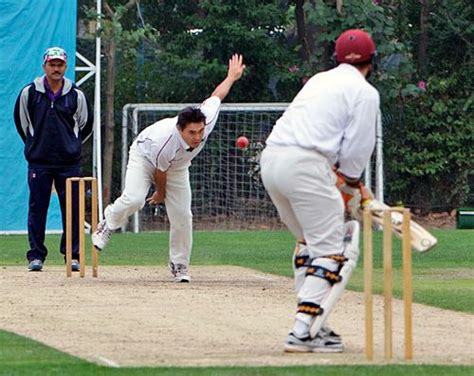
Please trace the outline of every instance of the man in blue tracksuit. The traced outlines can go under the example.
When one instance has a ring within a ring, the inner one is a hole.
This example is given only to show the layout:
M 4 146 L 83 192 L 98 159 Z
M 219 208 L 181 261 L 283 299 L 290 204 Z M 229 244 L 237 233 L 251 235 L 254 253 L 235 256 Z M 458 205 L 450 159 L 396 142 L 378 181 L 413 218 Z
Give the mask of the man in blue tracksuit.
M 25 145 L 24 154 L 28 164 L 29 205 L 28 216 L 28 235 L 30 248 L 26 255 L 29 271 L 41 271 L 48 252 L 44 243 L 47 214 L 53 183 L 59 198 L 64 229 L 60 247 L 61 254 L 65 254 L 65 183 L 67 178 L 81 175 L 80 163 L 81 159 L 82 144 L 92 133 L 93 117 L 84 94 L 72 81 L 64 77 L 67 65 L 67 56 L 65 51 L 57 46 L 46 49 L 43 59 L 43 69 L 45 74 L 23 88 L 17 99 L 14 111 L 14 118 L 17 130 Z M 73 199 L 73 270 L 79 270 L 77 200 Z

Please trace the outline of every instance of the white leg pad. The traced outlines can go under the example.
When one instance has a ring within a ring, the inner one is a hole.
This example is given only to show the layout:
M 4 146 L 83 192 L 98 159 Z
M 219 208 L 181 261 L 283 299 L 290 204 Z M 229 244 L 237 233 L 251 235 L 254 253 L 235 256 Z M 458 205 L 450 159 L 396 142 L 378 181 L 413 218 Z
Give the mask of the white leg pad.
M 323 310 L 323 313 L 315 318 L 310 328 L 310 335 L 313 339 L 324 324 L 328 316 L 341 296 L 356 266 L 359 254 L 359 245 L 360 227 L 358 222 L 353 220 L 345 223 L 345 227 L 344 250 L 343 255 L 347 258 L 339 274 L 342 279 L 340 282 L 334 284 L 323 299 L 320 305 Z
M 303 266 L 297 267 L 295 264 L 295 259 L 298 255 L 298 257 L 309 257 L 309 253 L 306 244 L 301 243 L 297 242 L 294 253 L 293 258 L 293 266 L 294 276 L 295 288 L 297 295 L 300 290 L 304 282 L 306 275 L 307 266 Z

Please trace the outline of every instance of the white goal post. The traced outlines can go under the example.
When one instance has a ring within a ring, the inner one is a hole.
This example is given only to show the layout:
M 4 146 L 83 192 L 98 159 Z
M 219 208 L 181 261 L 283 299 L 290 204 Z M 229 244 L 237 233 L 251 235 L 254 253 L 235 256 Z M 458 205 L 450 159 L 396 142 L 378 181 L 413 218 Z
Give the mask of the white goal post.
M 272 229 L 281 227 L 277 213 L 261 182 L 258 161 L 260 152 L 275 122 L 287 108 L 288 103 L 222 103 L 218 122 L 205 147 L 193 161 L 190 171 L 191 186 L 193 191 L 192 209 L 194 217 L 194 227 L 198 229 L 225 229 L 229 230 L 252 229 Z M 128 159 L 128 150 L 132 142 L 141 130 L 162 118 L 176 116 L 179 111 L 188 106 L 199 106 L 195 103 L 181 103 L 153 104 L 135 103 L 125 105 L 122 110 L 122 141 L 121 186 L 123 190 Z M 382 120 L 380 115 L 377 122 L 377 143 L 374 155 L 366 168 L 365 183 L 367 187 L 375 187 L 376 199 L 383 201 L 383 173 Z M 162 205 L 154 207 L 147 204 L 140 212 L 135 214 L 131 223 L 123 227 L 123 231 L 130 229 L 135 233 L 141 230 L 164 230 L 168 225 L 165 211 Z M 245 151 L 235 147 L 235 140 L 242 135 L 246 136 L 251 143 Z

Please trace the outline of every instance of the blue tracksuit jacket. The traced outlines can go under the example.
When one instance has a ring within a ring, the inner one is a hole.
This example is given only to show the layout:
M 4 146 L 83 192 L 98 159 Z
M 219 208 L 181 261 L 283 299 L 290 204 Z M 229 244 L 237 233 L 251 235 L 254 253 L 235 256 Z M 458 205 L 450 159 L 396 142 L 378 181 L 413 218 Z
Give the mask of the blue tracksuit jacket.
M 61 96 L 53 101 L 47 95 L 44 83 L 44 76 L 37 78 L 23 89 L 17 99 L 14 112 L 14 118 L 17 130 L 25 144 L 24 155 L 30 167 L 61 167 L 76 166 L 80 164 L 82 143 L 92 134 L 93 117 L 84 93 L 70 80 L 65 78 Z

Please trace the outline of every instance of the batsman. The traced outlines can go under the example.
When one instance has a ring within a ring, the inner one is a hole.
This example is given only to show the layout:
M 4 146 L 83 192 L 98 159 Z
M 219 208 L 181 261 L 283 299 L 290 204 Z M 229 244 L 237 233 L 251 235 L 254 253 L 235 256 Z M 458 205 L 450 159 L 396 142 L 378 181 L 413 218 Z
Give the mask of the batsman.
M 373 60 L 376 54 L 376 46 L 370 35 L 363 30 L 352 29 L 344 32 L 336 39 L 335 56 L 338 66 L 330 70 L 316 74 L 306 83 L 276 123 L 266 142 L 266 146 L 261 156 L 261 171 L 263 183 L 279 213 L 281 219 L 293 234 L 297 242 L 293 262 L 297 302 L 297 309 L 294 324 L 285 342 L 284 348 L 286 352 L 343 352 L 342 338 L 324 323 L 341 295 L 356 265 L 358 254 L 359 223 L 355 221 L 344 222 L 346 212 L 360 209 L 361 197 L 359 190 L 361 175 L 374 149 L 376 132 L 376 123 L 380 102 L 379 93 L 367 80 L 373 68 Z

